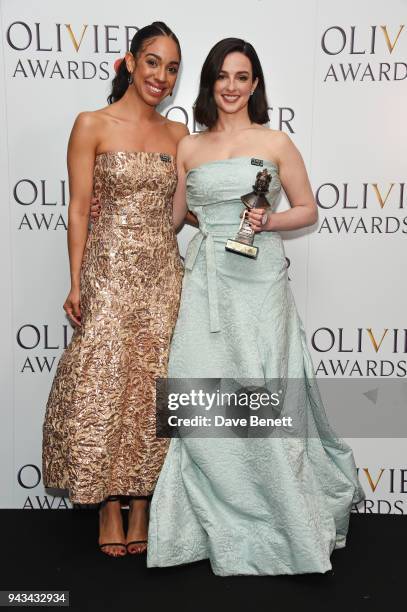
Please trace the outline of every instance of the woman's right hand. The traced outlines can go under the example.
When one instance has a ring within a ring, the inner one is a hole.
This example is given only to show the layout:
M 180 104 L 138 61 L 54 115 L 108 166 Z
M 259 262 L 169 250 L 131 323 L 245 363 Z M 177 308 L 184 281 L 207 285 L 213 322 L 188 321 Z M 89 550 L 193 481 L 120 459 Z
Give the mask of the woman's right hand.
M 63 308 L 71 321 L 73 322 L 76 327 L 81 325 L 80 299 L 80 289 L 71 289 L 65 301 Z
M 91 199 L 90 216 L 92 224 L 93 223 L 97 221 L 99 217 L 101 209 L 100 202 L 98 198 L 94 196 Z

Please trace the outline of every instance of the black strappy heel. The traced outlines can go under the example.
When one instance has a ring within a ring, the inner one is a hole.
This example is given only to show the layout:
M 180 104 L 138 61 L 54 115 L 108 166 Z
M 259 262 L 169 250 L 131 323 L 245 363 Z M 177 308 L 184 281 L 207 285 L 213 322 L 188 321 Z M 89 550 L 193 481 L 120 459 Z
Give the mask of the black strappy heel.
M 146 539 L 142 540 L 133 540 L 127 543 L 126 545 L 126 549 L 128 554 L 133 555 L 142 554 L 147 552 L 147 545 L 148 541 L 149 540 Z M 134 499 L 140 499 L 151 500 L 151 495 L 147 496 L 129 496 L 129 511 L 130 513 L 131 509 L 130 501 Z M 146 546 L 144 549 L 140 550 L 135 550 L 133 551 L 129 550 L 129 547 L 136 544 L 145 544 Z M 149 504 L 147 507 L 147 513 L 149 513 Z
M 124 557 L 127 552 L 127 548 L 126 544 L 122 543 L 114 542 L 107 542 L 109 543 L 99 544 L 99 549 L 105 554 L 109 556 L 117 558 L 118 557 Z M 124 554 L 113 554 L 105 551 L 102 549 L 109 546 L 120 546 L 124 550 Z M 99 504 L 99 511 L 108 501 L 120 501 L 121 497 L 118 495 L 113 495 L 108 497 Z

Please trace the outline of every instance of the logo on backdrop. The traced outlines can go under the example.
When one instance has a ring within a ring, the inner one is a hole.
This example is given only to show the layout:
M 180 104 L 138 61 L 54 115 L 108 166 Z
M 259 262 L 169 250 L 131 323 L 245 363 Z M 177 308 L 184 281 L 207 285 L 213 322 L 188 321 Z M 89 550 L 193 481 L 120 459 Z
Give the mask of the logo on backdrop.
M 367 498 L 357 506 L 355 504 L 352 511 L 356 513 L 399 514 L 405 514 L 405 509 L 404 505 L 405 499 L 394 499 L 390 496 L 407 495 L 407 469 L 393 468 L 374 468 L 357 468 L 358 476 Z M 374 495 L 373 499 L 369 499 L 369 495 Z M 381 498 L 386 497 L 386 499 Z
M 294 124 L 295 116 L 295 112 L 293 108 L 288 106 L 283 106 L 279 107 L 268 107 L 268 109 L 270 120 L 270 125 L 274 128 L 291 134 L 295 133 L 295 128 Z M 188 112 L 183 106 L 173 106 L 163 114 L 170 119 L 182 122 L 189 127 L 191 132 L 197 132 L 202 131 L 199 125 L 195 121 L 193 114 L 193 108 Z
M 34 180 L 30 178 L 22 178 L 16 182 L 13 188 L 13 199 L 20 212 L 17 218 L 17 229 L 30 231 L 39 230 L 45 231 L 66 230 L 67 226 L 66 210 L 68 194 L 68 189 L 67 182 L 65 179 L 49 181 L 45 179 Z
M 114 60 L 122 56 L 129 49 L 132 38 L 139 28 L 135 26 L 128 26 L 92 24 L 33 23 L 22 21 L 13 21 L 6 30 L 6 42 L 13 56 L 18 56 L 12 65 L 10 74 L 11 78 L 34 79 L 75 80 L 90 80 L 94 79 L 109 80 L 114 76 Z M 288 106 L 269 108 L 272 124 L 274 128 L 294 133 L 293 121 L 295 116 L 294 109 Z M 184 122 L 194 132 L 199 131 L 199 127 L 192 120 L 192 109 L 188 112 L 183 106 L 173 106 L 164 113 L 172 119 Z M 100 57 L 108 55 L 112 57 L 107 59 Z
M 40 468 L 34 464 L 25 464 L 17 471 L 17 482 L 20 488 L 26 490 L 27 496 L 23 505 L 23 509 L 68 509 L 73 507 L 68 498 L 64 497 L 60 497 L 48 496 L 43 494 L 39 495 L 33 495 L 33 489 L 34 489 L 42 484 L 42 476 Z
M 403 217 L 405 206 L 405 183 L 389 182 L 366 182 L 356 185 L 345 182 L 341 183 L 327 182 L 319 186 L 316 191 L 315 196 L 320 211 L 329 212 L 325 217 L 320 214 L 318 233 L 345 235 L 358 235 L 369 234 L 382 235 L 407 233 L 407 217 Z M 335 214 L 340 211 L 340 215 Z
M 15 21 L 8 26 L 6 33 L 6 40 L 8 46 L 17 57 L 11 68 L 11 73 L 12 78 L 63 79 L 90 80 L 94 79 L 107 80 L 113 76 L 113 58 L 118 57 L 128 49 L 132 38 L 139 28 L 135 26 L 103 25 L 96 24 L 34 23 L 22 21 Z M 112 60 L 98 59 L 103 55 L 112 55 Z
M 22 350 L 22 357 L 18 361 L 17 367 L 19 372 L 24 374 L 49 373 L 55 370 L 61 352 L 68 346 L 73 330 L 70 324 L 55 325 L 26 323 L 18 328 L 16 335 L 17 346 Z
M 324 357 L 316 364 L 315 375 L 323 377 L 394 377 L 403 378 L 407 376 L 407 360 L 398 357 L 407 355 L 407 329 L 391 328 L 355 328 L 357 329 L 320 327 L 313 332 L 311 339 L 312 348 Z M 331 354 L 335 354 L 335 358 L 330 358 Z
M 363 467 L 365 468 L 357 468 L 359 478 L 367 498 L 357 506 L 353 506 L 353 513 L 400 514 L 405 514 L 404 497 L 407 493 L 407 469 L 390 467 L 382 468 Z M 18 469 L 17 476 L 17 482 L 20 488 L 24 490 L 27 496 L 23 504 L 23 509 L 67 509 L 72 508 L 72 504 L 67 497 L 62 497 L 34 494 L 34 489 L 42 485 L 42 476 L 40 467 L 35 464 L 25 464 Z
M 344 26 L 334 25 L 327 28 L 321 34 L 321 50 L 330 63 L 323 66 L 322 80 L 329 83 L 348 82 L 361 82 L 365 83 L 395 81 L 401 81 L 407 79 L 407 65 L 404 61 L 407 49 L 407 29 L 404 24 L 386 24 L 388 25 L 354 26 Z

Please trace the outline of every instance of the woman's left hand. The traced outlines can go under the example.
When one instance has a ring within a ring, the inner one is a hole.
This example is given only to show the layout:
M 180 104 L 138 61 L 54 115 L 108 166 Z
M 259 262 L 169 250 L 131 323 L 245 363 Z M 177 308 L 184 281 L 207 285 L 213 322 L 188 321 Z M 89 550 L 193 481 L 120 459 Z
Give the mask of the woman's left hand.
M 98 198 L 94 196 L 92 196 L 90 210 L 90 214 L 91 222 L 94 223 L 98 220 L 100 214 L 101 208 L 100 202 Z
M 256 208 L 249 210 L 247 217 L 252 228 L 256 233 L 263 231 L 267 229 L 266 225 L 268 220 L 268 216 L 265 209 L 260 208 Z

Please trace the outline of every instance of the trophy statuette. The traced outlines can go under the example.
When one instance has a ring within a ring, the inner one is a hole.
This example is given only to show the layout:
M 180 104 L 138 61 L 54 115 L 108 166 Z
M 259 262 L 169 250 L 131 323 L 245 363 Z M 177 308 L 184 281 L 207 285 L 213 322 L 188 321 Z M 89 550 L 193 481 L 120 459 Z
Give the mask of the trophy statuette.
M 271 175 L 266 168 L 257 173 L 255 183 L 253 186 L 253 191 L 245 195 L 241 196 L 241 200 L 246 207 L 242 217 L 238 232 L 235 239 L 228 239 L 225 248 L 228 251 L 248 257 L 253 259 L 257 259 L 258 247 L 253 245 L 255 233 L 251 227 L 247 217 L 248 211 L 254 208 L 271 209 L 270 205 L 265 195 L 268 192 L 271 179 Z

